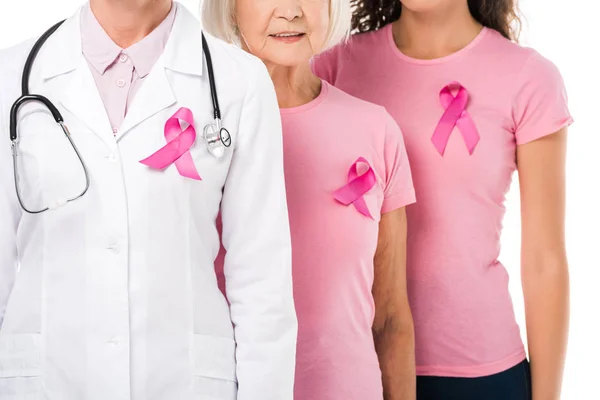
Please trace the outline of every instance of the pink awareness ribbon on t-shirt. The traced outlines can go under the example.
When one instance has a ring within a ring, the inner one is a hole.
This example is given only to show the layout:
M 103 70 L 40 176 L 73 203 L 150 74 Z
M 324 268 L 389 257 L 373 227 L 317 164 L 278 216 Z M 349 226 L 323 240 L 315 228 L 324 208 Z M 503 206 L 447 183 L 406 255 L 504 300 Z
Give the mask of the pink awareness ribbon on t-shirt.
M 166 121 L 164 129 L 164 134 L 167 144 L 156 152 L 140 162 L 145 165 L 151 168 L 161 170 L 169 166 L 174 163 L 181 176 L 197 180 L 202 180 L 195 166 L 189 150 L 194 143 L 196 138 L 196 131 L 194 127 L 194 120 L 192 111 L 187 108 L 180 108 L 175 114 Z M 182 129 L 180 120 L 188 124 L 186 130 Z
M 466 109 L 469 98 L 467 90 L 458 82 L 452 82 L 441 90 L 439 95 L 441 103 L 445 110 L 437 126 L 431 139 L 438 152 L 443 156 L 450 137 L 455 126 L 458 128 L 466 144 L 469 154 L 473 154 L 473 152 L 480 139 L 480 137 L 474 122 Z M 451 86 L 458 86 L 458 92 L 455 97 L 451 91 Z
M 374 219 L 369 211 L 364 198 L 364 195 L 372 189 L 376 182 L 376 177 L 374 172 L 367 160 L 361 156 L 350 168 L 348 174 L 348 183 L 334 192 L 334 198 L 339 202 L 347 206 L 353 204 L 356 209 L 362 214 L 369 218 Z M 361 175 L 358 174 L 358 167 L 360 163 L 365 163 L 368 167 L 367 171 Z

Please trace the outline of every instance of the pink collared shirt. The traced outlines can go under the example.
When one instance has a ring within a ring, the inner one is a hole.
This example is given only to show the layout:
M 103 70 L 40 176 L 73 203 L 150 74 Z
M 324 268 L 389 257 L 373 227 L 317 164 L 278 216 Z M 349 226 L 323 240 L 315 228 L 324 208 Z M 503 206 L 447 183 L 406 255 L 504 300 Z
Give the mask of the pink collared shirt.
M 154 65 L 162 53 L 168 40 L 174 23 L 177 10 L 177 6 L 174 2 L 170 12 L 160 25 L 143 39 L 126 49 L 123 49 L 114 43 L 99 23 L 88 4 L 82 9 L 81 22 L 82 49 L 91 71 L 105 107 L 114 133 L 118 131 L 136 94 Z

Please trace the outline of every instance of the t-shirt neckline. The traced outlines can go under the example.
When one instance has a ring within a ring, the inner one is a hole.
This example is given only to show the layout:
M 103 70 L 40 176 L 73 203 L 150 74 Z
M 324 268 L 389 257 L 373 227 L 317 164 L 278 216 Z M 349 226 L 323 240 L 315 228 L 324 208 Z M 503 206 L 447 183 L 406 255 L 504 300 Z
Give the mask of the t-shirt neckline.
M 478 44 L 488 33 L 490 29 L 484 26 L 477 36 L 463 48 L 455 52 L 444 57 L 433 59 L 419 59 L 411 57 L 403 53 L 396 45 L 393 35 L 393 30 L 392 28 L 393 24 L 389 24 L 383 28 L 388 43 L 393 53 L 401 60 L 415 64 L 428 65 L 433 65 L 447 62 L 464 54 Z
M 282 115 L 287 114 L 294 114 L 298 113 L 305 112 L 314 108 L 323 102 L 327 95 L 329 91 L 328 83 L 321 79 L 321 90 L 318 96 L 314 99 L 302 105 L 294 107 L 286 108 L 280 108 L 280 112 Z

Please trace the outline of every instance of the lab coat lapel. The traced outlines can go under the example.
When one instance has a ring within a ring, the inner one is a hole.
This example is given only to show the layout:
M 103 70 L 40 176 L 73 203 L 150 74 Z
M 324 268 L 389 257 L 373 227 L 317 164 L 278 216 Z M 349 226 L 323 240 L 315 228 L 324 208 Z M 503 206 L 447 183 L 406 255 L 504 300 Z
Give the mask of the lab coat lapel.
M 78 68 L 70 74 L 68 83 L 65 92 L 60 98 L 62 105 L 80 120 L 95 134 L 110 147 L 114 147 L 115 140 L 112 128 L 107 113 L 88 65 L 82 55 Z
M 160 60 L 159 60 L 142 85 L 137 93 L 117 134 L 117 140 L 121 140 L 122 137 L 138 125 L 163 110 L 171 106 L 176 103 L 176 99 L 171 88 L 165 69 Z M 161 122 L 163 125 L 166 120 Z
M 175 2 L 174 4 L 177 8 L 174 24 L 169 38 L 163 53 L 142 85 L 133 102 L 117 135 L 117 140 L 119 140 L 136 126 L 152 117 L 161 111 L 177 103 L 177 97 L 169 81 L 169 73 L 172 72 L 186 75 L 191 78 L 201 76 L 203 69 L 203 55 L 201 43 L 202 30 L 199 21 L 184 7 Z M 189 107 L 190 105 L 181 104 L 180 107 Z M 159 124 L 165 125 L 166 119 Z
M 114 147 L 115 142 L 108 116 L 95 83 L 93 76 L 82 52 L 81 39 L 81 24 L 80 19 L 81 9 L 79 9 L 74 16 L 66 20 L 62 26 L 50 37 L 40 52 L 36 64 L 41 66 L 42 86 L 42 93 L 45 84 L 55 79 L 62 79 L 60 86 L 63 90 L 52 90 L 51 101 L 59 103 L 84 124 L 91 131 L 110 147 Z M 65 115 L 65 122 L 68 127 L 70 117 Z

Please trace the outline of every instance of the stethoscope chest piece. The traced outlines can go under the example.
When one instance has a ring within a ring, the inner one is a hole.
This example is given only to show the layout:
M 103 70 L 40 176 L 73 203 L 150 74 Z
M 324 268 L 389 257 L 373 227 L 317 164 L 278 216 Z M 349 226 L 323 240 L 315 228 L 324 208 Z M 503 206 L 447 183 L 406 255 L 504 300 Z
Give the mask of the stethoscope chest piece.
M 24 211 L 33 214 L 37 214 L 53 209 L 82 197 L 88 190 L 90 186 L 90 177 L 85 163 L 59 111 L 50 100 L 43 96 L 29 93 L 29 80 L 35 59 L 40 50 L 49 37 L 65 22 L 61 21 L 44 33 L 34 45 L 26 61 L 22 76 L 22 96 L 13 104 L 10 114 L 10 137 L 12 152 L 15 189 L 19 203 Z M 51 113 L 55 121 L 59 124 L 81 163 L 86 179 L 86 185 L 78 196 L 55 202 L 51 206 L 40 209 L 28 209 L 21 198 L 19 183 L 17 158 L 18 154 L 18 120 L 17 116 L 20 108 L 27 102 L 42 103 Z M 232 145 L 232 138 L 229 132 L 222 125 L 221 116 L 211 55 L 209 47 L 204 34 L 202 34 L 202 45 L 208 71 L 208 78 L 213 109 L 214 123 L 207 125 L 204 129 L 203 134 L 207 148 L 211 155 L 217 158 L 223 157 L 227 148 Z
M 206 142 L 207 149 L 214 157 L 219 158 L 223 157 L 226 148 L 228 148 L 231 146 L 232 140 L 231 136 L 227 129 L 221 126 L 220 120 L 217 120 L 216 123 L 206 125 L 203 132 L 203 136 Z

